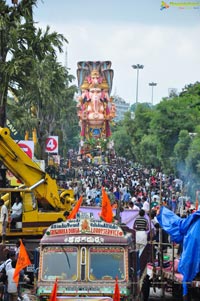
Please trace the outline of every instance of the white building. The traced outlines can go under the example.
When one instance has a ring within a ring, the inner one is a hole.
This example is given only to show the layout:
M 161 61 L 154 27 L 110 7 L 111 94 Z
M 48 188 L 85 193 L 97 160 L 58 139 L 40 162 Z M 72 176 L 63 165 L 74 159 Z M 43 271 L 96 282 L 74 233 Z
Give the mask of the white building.
M 125 102 L 125 100 L 120 97 L 116 95 L 114 97 L 113 95 L 113 100 L 115 104 L 116 108 L 116 117 L 114 119 L 115 122 L 119 122 L 120 121 L 124 118 L 124 114 L 130 110 L 130 104 Z

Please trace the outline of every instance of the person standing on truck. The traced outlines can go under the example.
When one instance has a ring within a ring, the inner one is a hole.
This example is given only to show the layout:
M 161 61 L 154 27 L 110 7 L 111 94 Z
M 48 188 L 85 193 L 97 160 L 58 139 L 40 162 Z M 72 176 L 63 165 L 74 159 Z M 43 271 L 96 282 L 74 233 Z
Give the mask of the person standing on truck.
M 2 242 L 0 243 L 5 244 L 6 242 L 6 231 L 8 220 L 8 211 L 7 207 L 4 203 L 4 200 L 0 199 L 1 212 L 1 216 L 2 230 Z
M 20 196 L 17 196 L 15 199 L 15 201 L 12 207 L 11 222 L 11 228 L 15 228 L 16 222 L 21 220 L 22 216 L 22 201 Z
M 141 254 L 143 250 L 147 243 L 147 232 L 149 228 L 148 220 L 146 219 L 145 215 L 145 211 L 142 209 L 139 210 L 139 214 L 136 218 L 133 225 L 133 229 L 135 230 L 136 234 L 135 233 L 136 241 L 136 249 L 139 250 L 140 255 Z

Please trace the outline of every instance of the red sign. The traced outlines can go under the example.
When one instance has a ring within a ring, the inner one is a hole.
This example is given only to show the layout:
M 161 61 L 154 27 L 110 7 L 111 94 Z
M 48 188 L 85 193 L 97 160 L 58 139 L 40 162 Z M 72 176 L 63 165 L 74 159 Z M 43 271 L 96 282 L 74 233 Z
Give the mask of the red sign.
M 32 148 L 27 144 L 29 143 L 25 143 L 19 142 L 18 145 L 19 145 L 22 150 L 23 148 L 23 150 L 32 160 L 33 156 L 33 153 Z
M 58 136 L 51 136 L 47 138 L 46 141 L 46 152 L 51 153 L 58 153 Z

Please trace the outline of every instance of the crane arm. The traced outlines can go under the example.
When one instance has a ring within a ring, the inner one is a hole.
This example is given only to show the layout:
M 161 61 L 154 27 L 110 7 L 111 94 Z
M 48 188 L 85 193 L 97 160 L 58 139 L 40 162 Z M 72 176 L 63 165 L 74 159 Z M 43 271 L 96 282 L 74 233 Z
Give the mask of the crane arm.
M 21 181 L 27 187 L 32 189 L 42 208 L 43 207 L 48 207 L 49 205 L 54 208 L 61 209 L 65 208 L 64 204 L 61 202 L 56 181 L 53 179 L 45 172 L 34 162 L 31 159 L 20 147 L 10 136 L 10 130 L 7 128 L 0 128 L 0 159 L 7 168 L 7 169 L 11 171 L 13 175 Z

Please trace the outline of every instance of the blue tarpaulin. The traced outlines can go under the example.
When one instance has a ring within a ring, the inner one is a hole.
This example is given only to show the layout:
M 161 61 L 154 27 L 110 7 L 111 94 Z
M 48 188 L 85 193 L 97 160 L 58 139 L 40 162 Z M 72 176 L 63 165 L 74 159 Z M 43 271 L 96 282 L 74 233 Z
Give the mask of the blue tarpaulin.
M 200 270 L 200 211 L 196 211 L 195 213 L 191 214 L 186 218 L 181 218 L 174 213 L 163 205 L 160 209 L 160 213 L 156 216 L 161 227 L 170 235 L 173 242 L 179 243 L 183 243 L 183 249 L 178 267 L 178 272 L 183 274 L 183 295 L 187 295 L 188 292 L 187 283 L 192 281 Z

